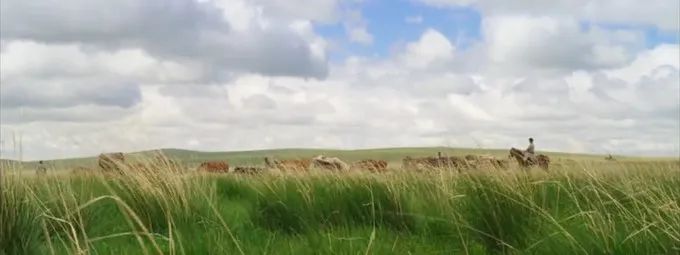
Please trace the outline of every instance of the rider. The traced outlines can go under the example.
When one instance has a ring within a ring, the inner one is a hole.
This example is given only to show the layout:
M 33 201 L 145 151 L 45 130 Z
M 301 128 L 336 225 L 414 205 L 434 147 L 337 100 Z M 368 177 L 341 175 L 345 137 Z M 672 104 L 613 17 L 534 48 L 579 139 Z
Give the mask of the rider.
M 530 143 L 526 150 L 524 152 L 524 160 L 532 162 L 536 162 L 536 160 L 535 156 L 533 138 L 529 138 L 529 143 Z
M 43 161 L 41 160 L 40 159 L 38 166 L 36 170 L 37 175 L 44 174 L 48 171 L 47 170 L 45 166 Z

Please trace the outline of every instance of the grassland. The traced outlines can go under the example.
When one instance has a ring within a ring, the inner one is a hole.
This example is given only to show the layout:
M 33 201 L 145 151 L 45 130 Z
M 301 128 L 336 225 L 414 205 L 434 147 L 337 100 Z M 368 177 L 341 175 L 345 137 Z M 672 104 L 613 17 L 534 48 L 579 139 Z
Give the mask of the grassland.
M 16 162 L 5 169 L 0 188 L 0 254 L 680 254 L 680 163 L 676 161 L 627 159 L 606 162 L 598 156 L 550 154 L 556 163 L 550 171 L 509 169 L 486 169 L 460 172 L 444 169 L 428 172 L 417 172 L 394 165 L 403 155 L 431 155 L 441 150 L 448 154 L 464 154 L 479 151 L 412 148 L 370 151 L 329 151 L 350 161 L 364 157 L 388 159 L 392 165 L 389 172 L 380 174 L 358 172 L 338 174 L 318 171 L 302 174 L 265 173 L 260 175 L 207 175 L 150 164 L 147 170 L 128 171 L 124 176 L 106 176 L 99 174 L 55 174 L 58 170 L 44 176 L 23 175 Z M 319 154 L 318 150 L 287 150 L 232 153 L 201 153 L 181 151 L 166 151 L 166 155 L 190 162 L 226 157 L 236 164 L 259 164 L 263 155 L 273 155 L 283 158 Z M 90 159 L 80 159 L 75 164 L 88 164 Z M 505 156 L 503 151 L 483 153 Z M 52 165 L 68 165 L 62 161 Z
M 489 155 L 504 158 L 508 156 L 508 150 L 502 149 L 481 149 L 438 147 L 413 147 L 411 148 L 387 148 L 352 150 L 308 149 L 282 149 L 228 152 L 208 152 L 174 149 L 166 149 L 151 151 L 144 151 L 128 153 L 126 157 L 145 159 L 153 156 L 160 152 L 169 158 L 176 159 L 183 163 L 186 167 L 194 168 L 202 162 L 212 160 L 226 160 L 232 165 L 254 165 L 264 166 L 263 157 L 268 156 L 279 158 L 307 158 L 321 154 L 335 156 L 350 162 L 367 158 L 387 160 L 391 166 L 399 167 L 404 156 L 408 155 L 416 157 L 423 156 L 433 156 L 440 152 L 446 155 L 452 155 L 463 156 L 468 154 Z M 95 168 L 97 156 L 95 155 L 91 157 L 51 160 L 44 161 L 51 170 L 69 170 L 78 166 Z M 558 164 L 575 161 L 584 162 L 603 162 L 605 155 L 578 154 L 553 152 L 541 152 L 551 157 L 552 161 Z M 14 170 L 35 170 L 38 161 L 29 161 L 21 162 L 4 160 L 0 159 L 0 166 Z M 673 158 L 660 158 L 616 156 L 616 158 L 627 162 L 634 161 L 661 161 L 678 160 Z

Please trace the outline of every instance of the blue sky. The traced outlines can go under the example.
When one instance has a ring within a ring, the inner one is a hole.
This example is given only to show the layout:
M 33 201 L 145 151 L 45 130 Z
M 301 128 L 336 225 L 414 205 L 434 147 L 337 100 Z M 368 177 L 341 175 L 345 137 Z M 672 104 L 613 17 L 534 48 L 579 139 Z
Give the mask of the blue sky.
M 671 31 L 662 31 L 657 28 L 653 27 L 647 27 L 643 30 L 645 30 L 646 41 L 646 45 L 648 48 L 652 48 L 660 44 L 678 44 L 680 41 L 680 32 L 676 31 L 675 32 Z
M 339 23 L 317 26 L 317 33 L 341 45 L 339 50 L 331 52 L 331 60 L 340 60 L 349 55 L 357 55 L 373 57 L 386 57 L 390 52 L 391 48 L 417 39 L 428 28 L 434 28 L 449 38 L 458 48 L 465 48 L 470 45 L 472 41 L 480 38 L 480 30 L 481 14 L 476 10 L 469 7 L 458 7 L 445 9 L 432 7 L 407 0 L 397 0 L 393 1 L 368 1 L 359 7 L 363 17 L 367 22 L 367 29 L 374 39 L 372 43 L 368 45 L 350 42 L 347 37 L 344 25 Z M 406 21 L 408 18 L 421 18 L 422 22 L 418 23 Z
M 393 47 L 416 40 L 426 29 L 433 28 L 444 35 L 459 49 L 464 50 L 476 42 L 483 40 L 481 33 L 481 26 L 483 14 L 472 6 L 453 6 L 444 8 L 428 5 L 411 0 L 369 0 L 359 4 L 349 5 L 354 9 L 359 10 L 367 24 L 367 30 L 373 37 L 373 42 L 369 44 L 363 44 L 350 41 L 344 26 L 341 22 L 328 24 L 318 24 L 315 29 L 318 33 L 338 46 L 329 52 L 329 59 L 334 63 L 353 55 L 378 58 L 387 57 Z M 628 23 L 608 23 L 602 22 L 598 23 L 583 21 L 584 29 L 593 26 L 609 30 L 626 29 L 640 31 L 645 35 L 644 47 L 653 48 L 661 44 L 680 43 L 680 32 L 672 30 L 662 30 L 654 26 Z M 421 22 L 407 22 L 408 19 L 418 17 Z

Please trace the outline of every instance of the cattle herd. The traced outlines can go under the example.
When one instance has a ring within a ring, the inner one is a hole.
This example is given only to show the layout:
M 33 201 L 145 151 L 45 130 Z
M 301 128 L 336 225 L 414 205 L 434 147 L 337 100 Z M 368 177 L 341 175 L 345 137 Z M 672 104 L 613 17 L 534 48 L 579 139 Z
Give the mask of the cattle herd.
M 339 158 L 320 155 L 312 158 L 292 159 L 276 159 L 264 156 L 264 166 L 241 165 L 231 168 L 228 162 L 224 160 L 204 161 L 197 168 L 197 172 L 252 174 L 261 173 L 272 169 L 276 169 L 282 172 L 306 172 L 313 168 L 322 170 L 337 171 L 355 171 L 386 172 L 388 168 L 388 162 L 384 160 L 370 159 L 365 159 L 354 162 L 348 164 Z M 402 168 L 412 170 L 450 169 L 459 171 L 473 169 L 505 169 L 509 167 L 509 160 L 485 155 L 449 156 L 442 156 L 440 152 L 437 156 L 423 157 L 416 157 L 406 156 L 402 161 Z M 116 153 L 100 154 L 98 158 L 98 166 L 102 172 L 116 172 L 120 173 L 126 169 L 146 169 L 150 164 L 133 163 L 127 162 L 123 153 Z M 520 166 L 526 168 L 536 164 L 547 171 L 550 160 L 546 155 L 536 155 L 537 162 L 530 162 L 519 156 L 513 147 L 508 158 L 515 158 Z M 180 163 L 162 156 L 158 156 L 153 159 L 153 165 L 165 168 L 181 169 Z

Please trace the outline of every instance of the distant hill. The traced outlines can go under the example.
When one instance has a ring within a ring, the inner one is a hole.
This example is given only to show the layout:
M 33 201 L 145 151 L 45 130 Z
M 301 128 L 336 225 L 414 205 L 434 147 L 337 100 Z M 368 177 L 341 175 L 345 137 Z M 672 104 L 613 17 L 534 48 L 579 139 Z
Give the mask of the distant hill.
M 509 150 L 501 149 L 482 149 L 435 147 L 404 147 L 402 148 L 385 148 L 350 150 L 293 148 L 244 151 L 220 152 L 209 152 L 178 149 L 165 149 L 127 153 L 128 158 L 141 159 L 152 157 L 160 152 L 170 158 L 177 159 L 191 167 L 199 164 L 204 161 L 215 160 L 226 160 L 235 165 L 262 165 L 264 156 L 279 158 L 307 158 L 321 154 L 338 157 L 347 161 L 352 161 L 369 158 L 386 160 L 393 164 L 400 164 L 404 156 L 435 156 L 438 152 L 451 156 L 456 155 L 461 156 L 469 154 L 486 155 L 491 155 L 501 158 L 507 157 Z M 52 160 L 45 160 L 46 164 L 57 169 L 72 168 L 78 166 L 92 167 L 96 166 L 96 156 L 91 157 Z M 605 155 L 577 154 L 538 151 L 550 156 L 555 161 L 567 159 L 580 160 L 593 160 L 597 161 L 604 160 Z M 2 159 L 0 163 L 5 168 L 11 166 L 15 168 L 19 165 L 24 169 L 35 169 L 38 161 L 28 161 L 22 162 Z M 660 158 L 614 157 L 618 160 L 659 160 Z
M 0 159 L 0 165 L 8 165 L 20 163 L 19 161 L 7 159 Z

